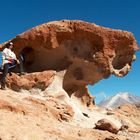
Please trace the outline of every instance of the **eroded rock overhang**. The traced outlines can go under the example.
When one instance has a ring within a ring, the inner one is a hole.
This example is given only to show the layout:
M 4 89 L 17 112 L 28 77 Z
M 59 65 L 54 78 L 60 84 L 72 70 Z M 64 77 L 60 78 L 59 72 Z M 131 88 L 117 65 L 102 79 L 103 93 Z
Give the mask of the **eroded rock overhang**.
M 136 59 L 135 53 L 138 49 L 137 43 L 132 33 L 125 31 L 106 28 L 89 23 L 77 20 L 61 20 L 63 21 L 58 21 L 46 23 L 33 28 L 17 36 L 11 40 L 14 44 L 14 50 L 18 57 L 21 54 L 23 54 L 25 59 L 24 66 L 26 72 L 40 72 L 46 70 L 52 70 L 59 71 L 66 70 L 63 82 L 63 87 L 67 92 L 70 96 L 74 91 L 77 96 L 80 96 L 79 91 L 87 92 L 86 85 L 91 84 L 95 84 L 100 80 L 108 77 L 112 74 L 121 77 L 125 76 L 129 72 L 131 68 L 131 63 Z M 2 43 L 1 51 L 5 46 L 6 43 Z

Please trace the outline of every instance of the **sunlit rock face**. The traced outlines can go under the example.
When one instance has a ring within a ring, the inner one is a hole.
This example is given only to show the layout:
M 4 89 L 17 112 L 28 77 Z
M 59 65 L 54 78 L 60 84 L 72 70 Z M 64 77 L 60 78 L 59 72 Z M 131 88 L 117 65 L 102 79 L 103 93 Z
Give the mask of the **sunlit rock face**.
M 132 33 L 125 31 L 106 28 L 89 23 L 77 20 L 61 20 L 63 21 L 58 21 L 46 23 L 33 28 L 17 36 L 11 40 L 14 44 L 14 50 L 18 57 L 21 53 L 23 55 L 25 60 L 24 64 L 24 68 L 26 72 L 30 73 L 35 72 L 40 72 L 48 70 L 53 70 L 57 72 L 62 71 L 66 71 L 62 81 L 63 89 L 67 92 L 69 96 L 73 95 L 79 98 L 86 106 L 90 106 L 94 103 L 94 98 L 88 93 L 87 86 L 89 84 L 94 84 L 102 79 L 107 78 L 112 74 L 121 77 L 125 76 L 130 70 L 132 62 L 135 60 L 135 53 L 138 49 L 137 43 Z M 1 50 L 5 47 L 5 43 L 1 45 Z

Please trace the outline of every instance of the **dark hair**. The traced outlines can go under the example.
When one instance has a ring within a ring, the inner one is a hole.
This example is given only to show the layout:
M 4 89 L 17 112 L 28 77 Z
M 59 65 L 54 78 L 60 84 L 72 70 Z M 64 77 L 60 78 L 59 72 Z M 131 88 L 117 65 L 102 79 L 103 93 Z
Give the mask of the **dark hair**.
M 13 47 L 13 43 L 11 42 L 10 42 L 6 44 L 7 49 L 8 48 L 12 45 Z

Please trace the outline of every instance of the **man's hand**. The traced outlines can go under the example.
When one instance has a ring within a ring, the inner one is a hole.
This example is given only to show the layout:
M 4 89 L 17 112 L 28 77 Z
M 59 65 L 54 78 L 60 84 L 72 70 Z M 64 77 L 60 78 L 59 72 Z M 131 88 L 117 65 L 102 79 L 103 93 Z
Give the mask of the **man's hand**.
M 20 61 L 17 59 L 16 58 L 17 64 L 20 64 Z

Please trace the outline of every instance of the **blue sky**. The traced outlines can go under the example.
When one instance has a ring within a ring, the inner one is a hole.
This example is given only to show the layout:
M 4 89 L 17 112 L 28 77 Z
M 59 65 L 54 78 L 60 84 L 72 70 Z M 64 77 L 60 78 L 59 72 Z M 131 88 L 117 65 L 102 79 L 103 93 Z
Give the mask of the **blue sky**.
M 30 28 L 46 22 L 57 20 L 68 19 L 78 19 L 94 23 L 103 26 L 112 28 L 117 29 L 127 30 L 133 33 L 139 44 L 140 40 L 140 0 L 1 0 L 0 3 L 0 44 L 14 37 L 18 34 L 23 32 Z M 108 80 L 103 80 L 93 86 L 89 87 L 90 92 L 94 95 L 96 95 L 97 103 L 105 97 L 103 96 L 110 96 L 115 94 L 119 92 L 128 92 L 140 96 L 140 52 L 137 52 L 137 60 L 133 64 L 132 71 L 128 75 L 123 78 L 118 78 L 112 75 Z

